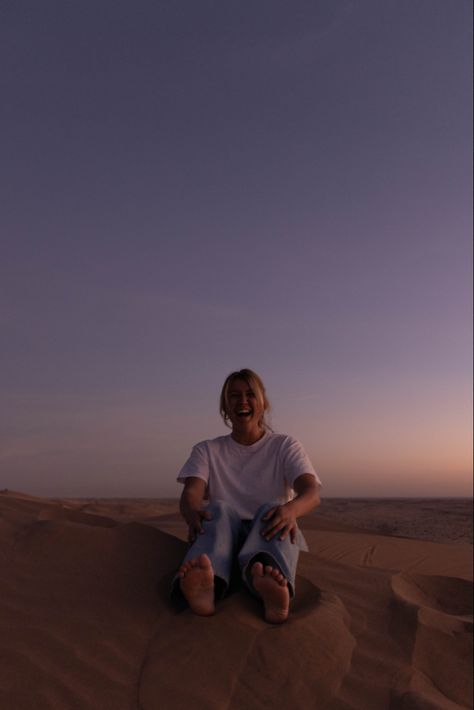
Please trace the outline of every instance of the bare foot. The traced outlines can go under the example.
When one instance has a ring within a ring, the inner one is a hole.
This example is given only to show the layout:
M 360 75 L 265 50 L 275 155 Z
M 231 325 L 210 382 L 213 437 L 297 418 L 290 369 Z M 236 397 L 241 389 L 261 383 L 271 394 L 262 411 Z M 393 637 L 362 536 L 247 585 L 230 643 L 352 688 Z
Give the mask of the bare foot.
M 214 572 L 209 557 L 203 554 L 198 557 L 183 564 L 178 571 L 178 577 L 180 577 L 180 588 L 190 607 L 191 611 L 198 615 L 207 616 L 214 614 L 215 610 L 214 597 Z
M 265 609 L 265 620 L 271 623 L 283 623 L 288 618 L 289 610 L 289 602 L 290 596 L 287 581 L 278 569 L 267 566 L 263 567 L 262 563 L 256 562 L 251 569 L 253 586 L 262 597 Z

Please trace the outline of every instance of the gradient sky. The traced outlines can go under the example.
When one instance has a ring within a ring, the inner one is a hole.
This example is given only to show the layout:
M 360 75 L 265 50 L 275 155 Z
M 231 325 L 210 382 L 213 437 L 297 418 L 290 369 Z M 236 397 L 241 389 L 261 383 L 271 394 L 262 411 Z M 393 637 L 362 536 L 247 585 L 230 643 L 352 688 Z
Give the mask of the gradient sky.
M 171 0 L 17 1 L 3 4 L 0 27 L 1 150 L 1 422 L 0 486 L 44 496 L 174 496 L 181 491 L 174 477 L 196 441 L 227 433 L 217 411 L 220 387 L 228 372 L 248 366 L 263 376 L 271 402 L 273 428 L 302 440 L 330 496 L 455 496 L 472 494 L 471 260 L 472 208 L 471 3 L 466 0 Z

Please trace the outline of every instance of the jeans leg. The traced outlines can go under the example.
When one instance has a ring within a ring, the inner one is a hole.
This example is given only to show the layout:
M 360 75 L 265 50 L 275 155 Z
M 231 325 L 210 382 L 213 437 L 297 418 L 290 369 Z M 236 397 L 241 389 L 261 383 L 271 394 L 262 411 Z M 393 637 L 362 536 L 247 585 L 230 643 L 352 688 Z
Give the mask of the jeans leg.
M 207 506 L 206 510 L 211 513 L 212 519 L 202 521 L 203 533 L 197 536 L 195 541 L 188 550 L 183 560 L 182 564 L 203 554 L 207 555 L 211 561 L 216 579 L 216 588 L 217 596 L 223 596 L 228 587 L 231 574 L 233 561 L 236 553 L 238 539 L 241 523 L 239 516 L 230 505 L 222 501 L 217 501 Z M 179 579 L 176 574 L 173 580 L 172 587 L 172 593 L 177 591 Z
M 297 541 L 292 544 L 289 534 L 285 540 L 279 540 L 277 535 L 269 542 L 262 536 L 261 532 L 265 524 L 261 519 L 270 508 L 275 506 L 271 504 L 267 504 L 259 508 L 252 522 L 251 528 L 245 542 L 238 555 L 239 566 L 242 572 L 242 579 L 252 593 L 258 595 L 252 584 L 251 568 L 254 563 L 260 560 L 263 564 L 278 568 L 288 581 L 290 596 L 294 596 L 296 570 L 300 548 L 300 532 L 297 533 Z

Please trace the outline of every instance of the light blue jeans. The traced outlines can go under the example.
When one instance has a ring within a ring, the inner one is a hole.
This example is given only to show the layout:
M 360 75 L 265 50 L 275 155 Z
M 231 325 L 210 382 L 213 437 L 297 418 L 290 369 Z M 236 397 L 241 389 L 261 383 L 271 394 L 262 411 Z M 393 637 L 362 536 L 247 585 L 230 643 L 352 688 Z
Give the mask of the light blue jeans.
M 260 596 L 252 585 L 251 568 L 253 563 L 259 561 L 266 565 L 278 568 L 288 581 L 290 596 L 294 596 L 296 567 L 300 550 L 308 550 L 302 532 L 298 530 L 295 543 L 291 542 L 289 534 L 285 540 L 279 540 L 278 535 L 268 541 L 260 533 L 266 524 L 261 520 L 265 513 L 277 504 L 267 504 L 260 507 L 253 520 L 242 520 L 230 505 L 222 501 L 216 501 L 205 508 L 212 516 L 211 520 L 202 520 L 202 527 L 204 531 L 191 546 L 184 558 L 183 563 L 204 553 L 210 558 L 217 581 L 216 588 L 217 596 L 223 596 L 227 591 L 236 559 L 244 583 L 253 595 Z M 173 587 L 176 592 L 179 578 L 175 575 Z

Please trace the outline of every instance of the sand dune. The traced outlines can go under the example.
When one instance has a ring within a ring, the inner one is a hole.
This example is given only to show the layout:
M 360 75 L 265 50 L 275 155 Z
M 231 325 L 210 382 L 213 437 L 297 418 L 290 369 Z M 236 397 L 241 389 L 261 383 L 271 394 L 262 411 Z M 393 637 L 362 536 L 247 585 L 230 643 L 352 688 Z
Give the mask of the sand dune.
M 0 494 L 0 656 L 0 710 L 183 710 L 258 710 L 286 708 L 345 710 L 445 710 L 472 707 L 472 547 L 467 544 L 444 544 L 378 535 L 321 516 L 309 517 L 302 522 L 311 552 L 302 553 L 290 620 L 277 628 L 262 621 L 260 605 L 240 588 L 220 603 L 214 617 L 200 618 L 170 605 L 168 595 L 170 579 L 185 550 L 185 529 L 173 501 L 59 501 L 12 493 Z

